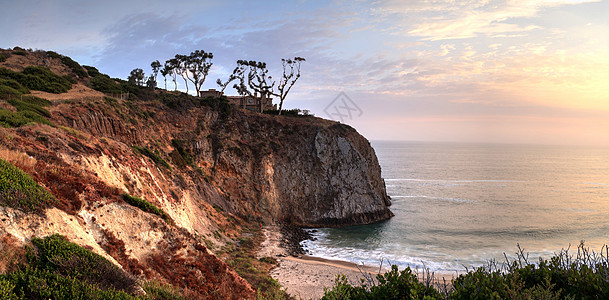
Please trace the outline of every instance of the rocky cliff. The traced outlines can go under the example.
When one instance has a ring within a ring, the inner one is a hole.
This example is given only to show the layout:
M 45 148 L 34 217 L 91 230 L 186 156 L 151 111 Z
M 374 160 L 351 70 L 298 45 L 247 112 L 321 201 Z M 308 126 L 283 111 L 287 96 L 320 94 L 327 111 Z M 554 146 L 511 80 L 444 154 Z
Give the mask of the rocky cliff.
M 0 99 L 0 123 L 9 128 L 0 128 L 0 157 L 27 173 L 58 200 L 54 203 L 29 210 L 0 194 L 0 236 L 10 236 L 23 244 L 33 237 L 57 233 L 104 256 L 132 274 L 168 283 L 202 297 L 252 298 L 255 290 L 217 255 L 244 244 L 244 233 L 250 224 L 273 223 L 312 227 L 338 226 L 370 223 L 390 218 L 389 201 L 376 156 L 368 141 L 349 126 L 310 116 L 271 116 L 239 110 L 221 99 L 200 99 L 183 94 L 142 88 L 134 89 L 129 100 L 117 99 L 89 88 L 92 79 L 80 76 L 67 93 L 54 94 L 31 89 L 31 96 Z M 30 51 L 24 55 L 10 55 L 0 66 L 20 73 L 27 64 L 47 67 L 62 76 L 74 76 L 64 64 L 65 57 Z M 127 201 L 129 195 L 138 197 L 162 210 L 162 214 Z
M 205 197 L 209 202 L 237 215 L 258 217 L 267 222 L 279 222 L 308 227 L 325 227 L 371 223 L 391 217 L 390 205 L 376 156 L 368 141 L 349 126 L 310 116 L 270 116 L 237 109 L 217 99 L 196 99 L 177 97 L 166 102 L 172 109 L 153 103 L 139 103 L 137 107 L 124 112 L 100 103 L 58 111 L 57 116 L 59 123 L 95 136 L 110 138 L 127 145 L 137 145 L 153 149 L 174 166 L 174 172 L 187 177 Z M 166 191 L 147 196 L 158 201 L 179 200 L 175 191 L 190 191 L 182 186 L 176 186 Z M 145 190 L 137 188 L 131 192 L 138 194 L 146 194 Z M 121 115 L 129 116 L 133 121 L 127 123 Z M 137 117 L 153 115 L 146 120 Z M 99 158 L 89 158 L 90 163 Z

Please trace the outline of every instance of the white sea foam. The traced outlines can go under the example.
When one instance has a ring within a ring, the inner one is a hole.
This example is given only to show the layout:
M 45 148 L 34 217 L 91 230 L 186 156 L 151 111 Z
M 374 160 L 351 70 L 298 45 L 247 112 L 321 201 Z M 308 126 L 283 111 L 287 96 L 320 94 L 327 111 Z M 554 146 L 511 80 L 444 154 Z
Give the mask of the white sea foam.
M 476 201 L 468 199 L 462 198 L 441 197 L 436 197 L 421 195 L 391 195 L 389 196 L 393 199 L 398 198 L 421 198 L 435 200 L 436 200 L 459 203 L 475 203 Z
M 455 183 L 520 183 L 525 182 L 527 181 L 517 180 L 455 180 L 435 179 L 431 179 L 409 178 L 391 178 L 389 179 L 385 179 L 385 181 L 395 181 L 397 182 L 402 181 L 425 182 L 437 182 L 444 183 L 442 182 Z

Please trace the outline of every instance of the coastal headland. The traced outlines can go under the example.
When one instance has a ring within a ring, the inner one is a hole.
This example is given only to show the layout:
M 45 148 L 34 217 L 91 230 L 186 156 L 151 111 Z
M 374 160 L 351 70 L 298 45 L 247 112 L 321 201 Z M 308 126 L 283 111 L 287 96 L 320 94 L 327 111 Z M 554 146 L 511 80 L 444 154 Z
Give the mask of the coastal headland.
M 0 98 L 0 158 L 4 161 L 3 174 L 15 179 L 7 182 L 0 199 L 0 238 L 19 250 L 36 238 L 58 234 L 82 247 L 100 255 L 126 272 L 143 280 L 166 284 L 196 298 L 254 298 L 257 290 L 265 292 L 270 263 L 253 259 L 249 254 L 262 240 L 260 226 L 274 224 L 301 227 L 329 227 L 371 223 L 391 218 L 390 203 L 375 153 L 368 141 L 350 126 L 308 115 L 280 116 L 252 112 L 238 108 L 221 97 L 201 98 L 183 93 L 145 87 L 105 75 L 92 66 L 81 66 L 70 58 L 51 51 L 16 49 L 1 49 L 0 75 L 3 94 Z M 48 196 L 41 198 L 25 185 Z M 18 195 L 17 201 L 9 195 Z

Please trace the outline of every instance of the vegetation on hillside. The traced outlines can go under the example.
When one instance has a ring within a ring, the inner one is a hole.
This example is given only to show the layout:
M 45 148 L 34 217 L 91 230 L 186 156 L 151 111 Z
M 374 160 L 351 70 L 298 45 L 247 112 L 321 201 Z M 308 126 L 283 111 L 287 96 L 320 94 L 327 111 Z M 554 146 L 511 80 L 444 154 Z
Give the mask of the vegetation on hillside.
M 134 145 L 133 144 L 132 148 L 135 153 L 149 157 L 156 164 L 160 166 L 162 166 L 170 170 L 171 170 L 171 167 L 167 161 L 162 158 L 156 153 L 149 149 L 145 147 L 142 147 Z
M 143 199 L 136 197 L 130 195 L 125 193 L 123 196 L 123 200 L 129 204 L 138 208 L 146 212 L 154 214 L 160 217 L 169 224 L 174 224 L 173 219 L 164 211 L 153 204 Z
M 29 95 L 20 96 L 20 100 L 14 99 L 7 100 L 7 103 L 11 104 L 18 112 L 15 112 L 0 108 L 0 126 L 5 128 L 18 127 L 22 126 L 31 122 L 33 122 L 50 125 L 53 125 L 47 118 L 51 117 L 50 112 L 43 107 L 51 105 L 48 100 Z
M 609 299 L 609 249 L 606 245 L 598 254 L 586 248 L 582 242 L 578 247 L 576 256 L 571 255 L 568 250 L 563 250 L 549 259 L 541 259 L 534 263 L 528 261 L 528 256 L 521 248 L 515 260 L 500 265 L 493 261 L 486 266 L 475 269 L 459 276 L 449 284 L 436 281 L 431 273 L 425 271 L 422 280 L 409 268 L 399 271 L 396 266 L 392 266 L 392 271 L 374 276 L 367 274 L 361 285 L 352 285 L 344 277 L 338 277 L 333 287 L 325 292 L 323 299 L 485 299 Z
M 66 92 L 71 89 L 72 84 L 76 82 L 71 77 L 67 76 L 61 76 L 57 75 L 45 67 L 37 66 L 28 66 L 21 72 L 12 71 L 6 68 L 0 68 L 0 79 L 9 79 L 14 81 L 12 84 L 16 82 L 23 87 L 32 90 L 39 90 L 57 94 Z
M 270 277 L 269 273 L 271 269 L 277 266 L 278 262 L 272 257 L 255 258 L 259 249 L 259 245 L 263 242 L 264 238 L 262 231 L 259 226 L 259 221 L 250 220 L 250 222 L 245 223 L 241 234 L 236 243 L 227 243 L 224 247 L 214 252 L 220 257 L 229 265 L 243 278 L 249 282 L 257 291 L 258 295 L 258 299 L 266 299 L 270 300 L 289 299 L 288 295 L 282 288 L 278 281 Z M 215 209 L 221 211 L 220 207 Z M 219 236 L 219 232 L 214 234 Z
M 87 73 L 80 64 L 70 58 L 70 57 L 59 54 L 53 51 L 46 51 L 46 54 L 50 57 L 59 59 L 65 65 L 71 69 L 72 75 L 76 75 L 74 76 L 78 78 L 83 78 L 87 76 Z
M 6 274 L 0 274 L 0 299 L 181 299 L 181 297 L 175 290 L 151 283 L 144 285 L 146 296 L 138 296 L 140 290 L 136 278 L 127 273 L 103 257 L 91 251 L 69 241 L 63 236 L 56 234 L 42 238 L 33 237 L 32 242 L 33 247 L 26 248 L 26 256 L 23 263 L 12 267 Z
M 30 176 L 13 165 L 0 158 L 0 205 L 20 209 L 29 212 L 39 212 L 43 209 L 53 204 L 57 201 L 54 196 L 34 181 Z

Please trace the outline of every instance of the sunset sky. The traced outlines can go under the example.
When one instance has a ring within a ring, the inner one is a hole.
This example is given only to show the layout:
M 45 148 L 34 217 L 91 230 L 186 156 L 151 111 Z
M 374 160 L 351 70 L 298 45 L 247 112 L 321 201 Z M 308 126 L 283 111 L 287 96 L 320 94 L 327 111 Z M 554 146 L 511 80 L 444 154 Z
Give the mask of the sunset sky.
M 302 64 L 303 75 L 286 100 L 285 107 L 309 109 L 316 115 L 325 118 L 343 102 L 358 110 L 342 121 L 354 127 L 370 140 L 404 140 L 603 145 L 609 145 L 609 1 L 548 0 L 460 1 L 421 0 L 329 1 L 98 1 L 65 0 L 26 1 L 5 1 L 0 12 L 0 48 L 11 48 L 15 46 L 56 51 L 69 56 L 84 65 L 92 65 L 113 77 L 126 78 L 131 70 L 139 67 L 150 73 L 150 62 L 157 59 L 163 62 L 178 53 L 187 54 L 197 49 L 214 53 L 214 66 L 203 88 L 215 88 L 216 78 L 226 79 L 238 59 L 266 61 L 275 77 L 281 76 L 281 58 L 301 56 L 308 60 Z M 345 102 L 333 101 L 342 90 L 349 99 Z

